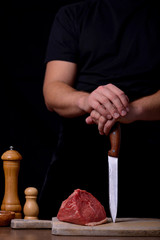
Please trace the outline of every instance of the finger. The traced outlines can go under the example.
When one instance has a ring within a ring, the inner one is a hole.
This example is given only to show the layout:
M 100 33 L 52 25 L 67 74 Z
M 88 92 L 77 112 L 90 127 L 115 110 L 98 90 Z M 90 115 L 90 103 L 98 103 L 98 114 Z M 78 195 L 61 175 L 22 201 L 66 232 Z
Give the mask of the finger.
M 92 97 L 90 99 L 90 106 L 95 110 L 101 115 L 105 117 L 107 117 L 107 119 L 111 119 L 113 116 L 118 118 L 119 116 L 119 114 L 117 110 L 114 105 L 113 105 L 105 94 L 104 91 L 103 86 L 101 86 L 97 88 L 92 95 Z
M 113 84 L 109 84 L 107 85 L 108 89 L 109 89 L 116 94 L 119 98 L 121 102 L 127 111 L 128 111 L 129 99 L 127 95 L 120 89 L 114 85 Z
M 128 105 L 128 98 L 123 91 L 122 91 L 115 86 L 111 84 L 107 84 L 109 85 L 99 87 L 99 91 L 102 93 L 101 96 L 100 100 L 101 104 L 103 104 L 106 109 L 110 112 L 112 116 L 118 118 L 117 114 L 120 114 L 121 116 L 125 116 L 129 110 Z
M 94 122 L 95 123 L 98 125 L 99 119 L 101 115 L 99 114 L 100 113 L 95 110 L 92 110 L 91 114 L 90 115 L 92 119 Z
M 105 135 L 108 135 L 110 132 L 113 126 L 116 122 L 116 120 L 114 119 L 110 120 L 109 120 L 105 123 L 104 127 L 104 131 L 103 129 Z
M 114 105 L 110 100 L 107 95 L 107 91 L 110 92 L 112 91 L 105 89 L 104 90 L 104 86 L 100 86 L 90 95 L 89 102 L 89 103 L 92 109 L 96 110 L 101 115 L 108 119 L 109 119 L 113 118 L 111 117 L 118 118 L 120 115 L 118 111 Z M 108 94 L 109 96 L 109 93 Z
M 107 119 L 102 116 L 100 116 L 98 124 L 98 129 L 100 134 L 103 135 L 104 135 L 104 126 L 108 120 L 109 119 Z
M 90 114 L 91 115 L 87 117 L 85 121 L 86 121 L 87 124 L 96 124 L 94 123 L 98 124 L 99 119 L 100 115 L 97 111 L 93 110 L 92 111 Z
M 88 116 L 85 120 L 86 123 L 89 124 L 95 124 L 95 123 L 92 118 L 91 116 Z
M 112 115 L 110 111 L 108 111 L 108 108 L 105 108 L 104 105 L 101 104 L 104 102 L 103 96 L 99 96 L 99 97 L 98 99 L 94 99 L 92 102 L 92 105 L 91 105 L 94 110 L 100 114 L 98 115 L 103 115 L 103 116 L 108 118 L 109 119 L 113 118 L 112 117 Z M 110 107 L 111 109 L 111 106 Z
M 100 95 L 98 101 L 99 101 L 101 106 L 106 110 L 104 111 L 103 109 L 103 113 L 101 110 L 101 113 L 97 107 L 97 112 L 98 110 L 101 114 L 102 115 L 106 118 L 107 116 L 107 119 L 111 119 L 112 117 L 117 118 L 120 116 L 120 115 L 116 107 L 115 106 L 110 100 L 106 91 L 105 90 L 105 94 L 103 90 L 103 94 Z
M 91 110 L 93 111 L 90 113 L 90 116 L 94 119 L 99 120 L 99 119 L 101 115 L 99 114 L 100 113 L 95 110 Z
M 118 110 L 114 104 L 107 98 L 105 97 L 101 97 L 106 99 L 102 100 L 102 104 L 103 104 L 106 110 L 107 113 L 108 111 L 107 118 L 109 119 L 113 118 L 112 117 L 116 119 L 120 117 L 120 114 Z M 106 117 L 106 113 L 105 115 L 101 114 L 105 117 Z

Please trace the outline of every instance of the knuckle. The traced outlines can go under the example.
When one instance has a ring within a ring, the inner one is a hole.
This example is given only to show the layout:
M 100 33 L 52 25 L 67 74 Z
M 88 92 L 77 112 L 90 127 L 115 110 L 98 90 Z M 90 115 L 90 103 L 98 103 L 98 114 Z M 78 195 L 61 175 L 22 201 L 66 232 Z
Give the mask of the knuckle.
M 92 112 L 91 111 L 90 115 L 93 119 L 95 117 L 95 113 L 93 109 Z
M 108 98 L 104 98 L 103 102 L 104 106 L 108 106 L 106 105 L 110 104 L 110 100 Z
M 92 116 L 90 117 L 96 118 L 100 117 L 97 115 L 99 115 L 98 112 L 97 112 L 94 110 L 93 110 L 90 115 Z
M 102 86 L 98 86 L 97 90 L 100 91 L 102 91 L 104 87 Z
M 122 91 L 120 91 L 119 95 L 121 96 L 119 97 L 126 98 L 126 96 L 124 92 Z
M 108 83 L 106 86 L 109 88 L 111 88 L 113 85 L 114 84 Z
M 102 115 L 99 119 L 99 121 L 102 125 L 103 124 L 107 121 L 106 120 Z

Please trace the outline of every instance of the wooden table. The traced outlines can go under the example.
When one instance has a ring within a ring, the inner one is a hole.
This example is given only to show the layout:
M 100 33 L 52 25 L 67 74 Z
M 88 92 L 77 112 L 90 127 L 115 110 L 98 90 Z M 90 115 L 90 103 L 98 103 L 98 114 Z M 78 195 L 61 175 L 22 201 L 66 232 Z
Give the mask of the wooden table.
M 29 230 L 31 229 L 19 230 L 12 229 L 9 227 L 0 227 L 0 240 L 42 240 L 135 240 L 146 240 L 146 237 L 88 237 L 82 236 L 84 237 L 72 236 L 56 236 L 51 234 L 51 229 L 47 229 L 43 230 L 41 229 Z M 147 240 L 160 240 L 160 237 L 147 237 Z

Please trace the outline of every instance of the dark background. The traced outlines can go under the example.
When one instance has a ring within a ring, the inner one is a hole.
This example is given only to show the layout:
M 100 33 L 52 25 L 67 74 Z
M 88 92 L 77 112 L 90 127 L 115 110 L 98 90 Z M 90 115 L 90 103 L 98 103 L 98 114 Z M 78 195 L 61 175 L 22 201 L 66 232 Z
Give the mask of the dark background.
M 25 202 L 24 189 L 30 186 L 35 187 L 41 192 L 46 173 L 58 140 L 59 120 L 57 115 L 48 111 L 45 105 L 42 91 L 45 69 L 44 59 L 50 31 L 55 15 L 60 7 L 67 4 L 75 2 L 79 2 L 79 0 L 63 0 L 27 1 L 15 0 L 17 1 L 7 1 L 7 6 L 2 6 L 1 10 L 1 69 L 0 92 L 0 155 L 7 151 L 11 145 L 22 155 L 23 159 L 21 162 L 19 177 L 19 196 L 22 208 Z M 131 163 L 126 160 L 130 169 L 128 172 L 128 178 L 132 170 L 133 163 L 140 169 L 138 179 L 136 171 L 132 173 L 133 177 L 133 187 L 136 179 L 137 183 L 134 198 L 135 196 L 134 204 L 126 204 L 124 199 L 129 202 L 127 199 L 129 188 L 125 176 L 121 186 L 126 184 L 121 191 L 122 198 L 120 200 L 120 204 L 131 209 L 141 208 L 144 204 L 144 199 L 142 199 L 142 188 L 148 198 L 144 197 L 147 201 L 142 214 L 144 217 L 148 212 L 148 208 L 152 214 L 152 207 L 157 213 L 157 205 L 154 199 L 155 197 L 158 204 L 157 191 L 157 182 L 159 171 L 157 167 L 154 167 L 152 155 L 148 155 L 147 169 L 151 169 L 148 173 L 144 164 L 135 163 L 136 159 L 136 152 L 128 152 L 129 158 L 132 159 Z M 140 124 L 139 131 L 135 125 L 129 138 L 128 133 L 128 127 L 124 128 L 124 133 L 123 140 L 126 139 L 122 147 L 122 152 L 126 153 L 126 144 L 130 145 L 138 142 L 138 150 L 143 156 L 141 138 L 139 134 L 142 126 Z M 146 124 L 145 129 L 150 129 L 146 133 L 146 138 L 152 134 L 153 143 L 149 138 L 151 148 L 157 147 L 154 156 L 158 152 L 159 144 L 159 135 L 156 124 L 153 130 L 153 124 Z M 2 161 L 0 161 L 0 205 L 4 195 L 4 178 Z M 155 181 L 151 188 L 150 181 L 153 175 L 155 177 Z M 127 172 L 122 164 L 121 171 L 121 175 Z M 158 215 L 158 213 L 153 215 L 153 217 Z M 141 178 L 141 184 L 138 183 Z M 150 193 L 146 192 L 150 189 Z
M 8 1 L 5 6 L 1 6 L 1 60 L 0 109 L 0 155 L 7 151 L 12 144 L 15 150 L 19 151 L 23 158 L 20 169 L 19 178 L 19 193 L 20 201 L 23 206 L 25 200 L 24 191 L 26 187 L 32 186 L 38 188 L 40 194 L 46 172 L 54 150 L 57 143 L 57 136 L 59 124 L 57 115 L 48 111 L 45 105 L 42 91 L 45 69 L 44 59 L 50 31 L 55 15 L 59 9 L 64 5 L 79 1 L 73 0 L 66 0 L 24 1 L 17 0 L 13 1 Z M 1 160 L 0 165 L 0 205 L 4 195 L 4 182 L 3 165 Z

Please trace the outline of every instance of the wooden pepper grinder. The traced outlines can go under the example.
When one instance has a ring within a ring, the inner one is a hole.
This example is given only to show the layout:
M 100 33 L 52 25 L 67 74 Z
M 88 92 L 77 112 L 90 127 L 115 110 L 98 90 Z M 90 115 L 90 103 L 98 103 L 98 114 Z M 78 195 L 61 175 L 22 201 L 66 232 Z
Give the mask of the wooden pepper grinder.
M 36 188 L 32 187 L 28 187 L 27 189 L 26 187 L 24 194 L 25 192 L 25 196 L 26 200 L 23 210 L 24 214 L 24 219 L 29 219 L 31 220 L 38 219 L 39 209 L 38 205 L 36 199 L 37 201 L 38 190 Z
M 13 148 L 11 145 L 10 150 L 9 150 L 3 153 L 4 154 L 0 157 L 3 161 L 3 167 L 5 179 L 5 191 L 4 196 L 1 207 L 1 210 L 10 211 L 15 212 L 15 218 L 20 219 L 18 218 L 22 218 L 22 214 L 21 212 L 22 208 L 19 200 L 18 193 L 18 178 L 20 166 L 20 161 L 22 158 L 21 154 L 17 151 L 13 150 Z

